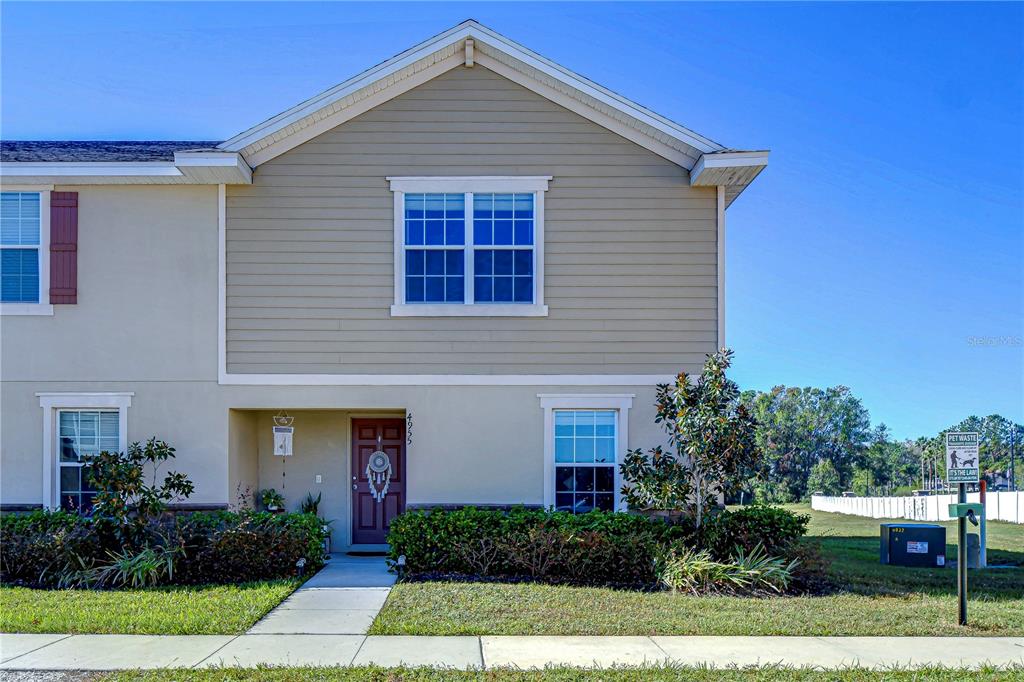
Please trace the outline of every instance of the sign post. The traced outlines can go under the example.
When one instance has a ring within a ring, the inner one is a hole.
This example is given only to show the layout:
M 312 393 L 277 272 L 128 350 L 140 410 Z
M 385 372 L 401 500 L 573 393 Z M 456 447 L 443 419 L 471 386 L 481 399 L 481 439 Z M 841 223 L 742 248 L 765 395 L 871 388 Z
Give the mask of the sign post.
M 966 484 L 979 482 L 979 433 L 951 432 L 946 434 L 946 458 L 947 480 L 949 484 L 958 483 L 958 505 L 950 505 L 951 512 L 955 507 L 958 523 L 958 563 L 957 567 L 959 614 L 958 621 L 960 625 L 967 625 L 967 532 L 966 523 L 969 517 L 973 523 L 977 525 L 974 508 L 967 504 Z

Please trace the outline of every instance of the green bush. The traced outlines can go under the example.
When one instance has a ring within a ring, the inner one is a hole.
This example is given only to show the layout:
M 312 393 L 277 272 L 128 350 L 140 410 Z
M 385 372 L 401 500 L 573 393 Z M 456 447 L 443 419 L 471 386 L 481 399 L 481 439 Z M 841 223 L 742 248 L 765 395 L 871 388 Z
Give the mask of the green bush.
M 599 585 L 650 585 L 657 582 L 653 571 L 655 553 L 660 545 L 684 537 L 688 531 L 660 520 L 624 513 L 592 512 L 580 515 L 520 508 L 506 512 L 468 508 L 451 511 L 440 510 L 408 512 L 392 520 L 388 540 L 393 560 L 405 555 L 407 573 L 413 576 L 446 575 L 455 574 L 488 578 L 529 578 L 546 582 Z
M 709 519 L 702 531 L 701 543 L 716 559 L 725 559 L 735 554 L 738 549 L 748 553 L 760 544 L 769 555 L 786 556 L 796 541 L 806 534 L 810 516 L 803 514 L 797 514 L 782 508 L 756 504 L 731 511 L 726 510 Z
M 260 512 L 202 512 L 164 516 L 150 522 L 137 533 L 135 544 L 125 544 L 114 526 L 104 520 L 60 512 L 37 512 L 29 514 L 0 514 L 0 583 L 46 588 L 76 586 L 111 587 L 147 584 L 199 584 L 244 582 L 290 577 L 297 573 L 296 561 L 304 557 L 306 574 L 323 566 L 322 544 L 325 536 L 322 521 L 310 514 L 272 514 Z
M 0 514 L 0 530 L 5 537 L 30 532 L 54 532 L 60 529 L 69 530 L 81 524 L 86 519 L 78 514 L 66 512 L 62 510 L 53 512 L 38 510 L 26 513 L 8 513 Z
M 288 577 L 297 574 L 296 562 L 304 558 L 306 562 L 303 570 L 308 573 L 323 567 L 323 541 L 326 535 L 321 521 L 311 514 L 273 514 L 265 512 L 219 512 L 191 514 L 176 519 L 173 535 L 184 549 L 184 554 L 175 567 L 175 583 L 198 584 L 214 582 L 244 582 Z
M 86 519 L 62 512 L 35 512 L 24 515 L 0 515 L 0 582 L 35 587 L 57 587 L 66 572 L 95 564 L 105 553 L 105 547 L 112 544 L 110 536 L 100 532 Z

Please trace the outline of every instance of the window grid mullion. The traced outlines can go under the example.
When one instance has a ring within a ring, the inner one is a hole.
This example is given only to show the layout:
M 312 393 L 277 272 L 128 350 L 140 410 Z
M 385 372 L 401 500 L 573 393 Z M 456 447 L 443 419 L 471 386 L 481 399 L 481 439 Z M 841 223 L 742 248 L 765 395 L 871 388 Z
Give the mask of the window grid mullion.
M 556 468 L 561 467 L 567 467 L 574 471 L 579 468 L 588 468 L 592 470 L 599 468 L 605 468 L 612 469 L 614 479 L 618 460 L 617 450 L 619 414 L 616 410 L 616 421 L 614 433 L 611 439 L 613 443 L 613 462 L 576 462 L 576 447 L 577 441 L 576 430 L 580 409 L 571 409 L 569 410 L 554 410 L 555 414 L 562 411 L 570 413 L 572 417 L 572 462 L 555 463 Z M 588 491 L 576 491 L 574 482 L 571 494 L 573 502 L 572 506 L 574 510 L 577 496 L 584 495 L 588 496 L 591 501 L 592 508 L 597 509 L 597 496 L 609 494 L 609 491 L 597 491 L 595 479 L 595 489 Z M 588 438 L 595 443 L 594 457 L 597 457 L 596 442 L 604 437 L 598 437 L 596 431 L 597 425 L 595 420 L 595 433 Z M 615 483 L 610 494 L 615 495 Z M 583 411 L 596 411 L 588 409 Z
M 470 191 L 464 194 L 465 212 L 464 218 L 465 224 L 465 245 L 464 270 L 466 274 L 464 282 L 465 305 L 475 305 L 475 266 L 474 215 L 473 198 L 474 194 Z

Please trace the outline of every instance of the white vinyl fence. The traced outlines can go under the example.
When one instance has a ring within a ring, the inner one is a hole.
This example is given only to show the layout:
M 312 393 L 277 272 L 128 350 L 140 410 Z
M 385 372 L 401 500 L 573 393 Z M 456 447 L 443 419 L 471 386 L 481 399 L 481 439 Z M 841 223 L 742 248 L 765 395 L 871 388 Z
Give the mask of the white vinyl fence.
M 957 501 L 954 494 L 918 497 L 844 497 L 813 495 L 811 501 L 812 510 L 847 514 L 875 518 L 902 518 L 921 521 L 949 521 L 948 505 Z M 1012 492 L 986 493 L 986 518 L 991 521 L 995 520 L 1024 524 L 1024 492 Z M 968 502 L 980 502 L 979 493 L 968 493 Z

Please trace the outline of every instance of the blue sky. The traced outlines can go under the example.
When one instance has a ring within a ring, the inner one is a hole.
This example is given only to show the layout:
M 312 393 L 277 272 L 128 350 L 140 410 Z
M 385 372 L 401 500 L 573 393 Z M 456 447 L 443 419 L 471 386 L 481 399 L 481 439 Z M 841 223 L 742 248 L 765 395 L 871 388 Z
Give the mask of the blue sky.
M 727 339 L 738 355 L 734 376 L 745 389 L 776 385 L 848 385 L 898 437 L 932 434 L 970 414 L 1001 413 L 1020 421 L 1024 412 L 1024 131 L 1024 4 L 487 4 L 31 4 L 2 3 L 2 134 L 5 139 L 224 139 L 469 17 L 713 139 L 733 147 L 772 149 L 771 165 L 728 212 Z

